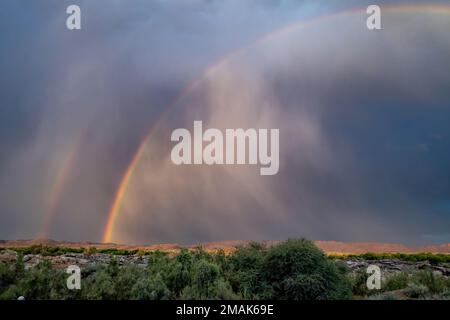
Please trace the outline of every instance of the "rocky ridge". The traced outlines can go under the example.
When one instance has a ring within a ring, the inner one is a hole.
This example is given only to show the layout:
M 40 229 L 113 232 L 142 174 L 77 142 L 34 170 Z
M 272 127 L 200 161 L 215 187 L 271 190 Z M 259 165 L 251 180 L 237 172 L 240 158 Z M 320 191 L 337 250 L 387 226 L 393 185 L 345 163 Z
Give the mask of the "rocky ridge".
M 116 259 L 119 265 L 133 264 L 144 269 L 148 266 L 148 256 L 136 254 L 132 255 L 116 255 L 100 253 L 94 253 L 90 254 L 84 253 L 66 253 L 61 255 L 49 256 L 45 256 L 38 254 L 24 254 L 23 259 L 26 269 L 32 268 L 40 262 L 48 259 L 55 268 L 63 269 L 71 265 L 76 265 L 82 268 L 82 269 L 95 266 L 99 264 L 108 264 L 112 259 Z M 369 260 L 358 257 L 347 257 L 339 259 L 350 269 L 350 273 L 365 272 L 370 264 L 379 266 L 383 274 L 388 274 L 402 271 L 405 272 L 413 272 L 421 270 L 430 270 L 434 272 L 439 273 L 445 276 L 450 276 L 450 263 L 432 263 L 428 261 L 405 261 L 397 259 L 391 259 Z M 17 260 L 18 255 L 15 251 L 6 249 L 0 252 L 0 262 L 13 263 Z

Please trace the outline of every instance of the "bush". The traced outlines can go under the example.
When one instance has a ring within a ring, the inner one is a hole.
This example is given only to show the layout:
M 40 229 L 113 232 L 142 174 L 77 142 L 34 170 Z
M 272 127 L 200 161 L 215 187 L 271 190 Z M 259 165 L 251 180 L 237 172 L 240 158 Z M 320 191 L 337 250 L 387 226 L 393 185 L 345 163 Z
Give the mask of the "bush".
M 289 240 L 270 249 L 264 262 L 264 271 L 265 275 L 273 289 L 272 299 L 293 299 L 297 300 L 326 299 L 342 299 L 349 298 L 351 294 L 349 285 L 342 272 L 333 261 L 327 259 L 323 252 L 318 249 L 311 241 L 303 240 Z
M 233 289 L 241 294 L 246 299 L 267 299 L 272 295 L 271 288 L 264 279 L 263 270 L 264 259 L 267 253 L 266 247 L 258 243 L 251 243 L 247 246 L 238 248 L 236 252 L 230 257 L 230 265 L 229 278 Z
M 175 255 L 159 251 L 145 252 L 149 264 L 146 269 L 131 264 L 121 266 L 114 257 L 108 264 L 100 263 L 83 268 L 81 290 L 68 290 L 66 286 L 67 275 L 64 270 L 53 269 L 48 261 L 43 261 L 35 267 L 25 270 L 21 253 L 28 252 L 50 255 L 65 252 L 66 248 L 59 249 L 36 246 L 21 251 L 15 264 L 0 264 L 0 299 L 16 299 L 22 295 L 27 299 L 188 299 L 345 299 L 351 297 L 350 284 L 346 277 L 347 269 L 343 264 L 329 259 L 311 242 L 304 240 L 289 240 L 283 243 L 269 248 L 257 243 L 251 243 L 229 255 L 223 252 L 207 253 L 200 247 L 192 251 L 182 250 Z M 101 252 L 113 255 L 128 253 L 121 250 L 109 249 Z M 100 251 L 95 247 L 91 247 L 84 252 L 91 255 Z
M 183 293 L 183 297 L 189 299 L 213 299 L 216 295 L 217 283 L 219 275 L 219 268 L 214 264 L 204 260 L 200 260 L 194 267 L 192 273 L 192 277 L 191 284 Z
M 344 259 L 349 258 L 369 260 L 394 259 L 398 259 L 398 260 L 415 262 L 420 261 L 428 261 L 433 264 L 442 263 L 450 263 L 450 254 L 422 253 L 365 253 L 363 254 L 330 254 L 329 257 L 335 259 Z
M 13 270 L 6 263 L 0 262 L 0 292 L 2 292 L 7 289 L 10 285 L 14 283 L 15 275 Z
M 151 277 L 146 277 L 135 283 L 131 291 L 131 298 L 141 300 L 165 300 L 170 298 L 171 294 L 169 290 L 163 280 L 162 276 L 159 274 Z
M 191 254 L 186 250 L 182 250 L 170 263 L 167 263 L 167 267 L 166 280 L 167 284 L 174 296 L 178 296 L 182 293 L 183 289 L 191 284 L 191 275 L 193 263 L 193 258 Z
M 308 300 L 319 299 L 348 299 L 351 295 L 350 286 L 345 276 L 345 271 L 334 262 L 328 259 L 312 242 L 303 239 L 299 240 L 289 240 L 268 249 L 255 245 L 237 252 L 234 257 L 237 276 L 235 283 L 244 297 L 249 298 Z
M 396 273 L 391 275 L 386 279 L 384 285 L 383 283 L 382 289 L 385 291 L 392 291 L 406 288 L 408 285 L 409 280 L 409 276 L 407 273 L 403 272 L 398 272 Z
M 60 299 L 64 297 L 62 293 L 66 288 L 66 283 L 64 273 L 58 270 L 53 269 L 48 261 L 46 260 L 40 262 L 37 266 L 20 274 L 21 276 L 16 283 L 8 292 L 10 299 L 16 299 L 20 296 L 23 296 L 27 299 Z
M 429 291 L 429 292 L 433 294 L 437 294 L 441 293 L 450 287 L 450 279 L 446 278 L 440 274 L 436 274 L 431 271 L 420 271 L 413 276 L 411 281 L 416 284 L 425 286 Z
M 409 283 L 405 291 L 405 293 L 408 297 L 413 298 L 425 298 L 425 297 L 429 292 L 428 288 L 424 285 L 412 283 Z
M 450 300 L 450 288 L 448 288 L 444 290 L 441 295 L 440 298 L 447 300 Z
M 348 277 L 351 286 L 351 290 L 353 294 L 354 295 L 363 297 L 367 295 L 369 292 L 367 285 L 367 280 L 369 275 L 365 272 L 364 271 L 360 271 L 354 274 L 350 274 Z

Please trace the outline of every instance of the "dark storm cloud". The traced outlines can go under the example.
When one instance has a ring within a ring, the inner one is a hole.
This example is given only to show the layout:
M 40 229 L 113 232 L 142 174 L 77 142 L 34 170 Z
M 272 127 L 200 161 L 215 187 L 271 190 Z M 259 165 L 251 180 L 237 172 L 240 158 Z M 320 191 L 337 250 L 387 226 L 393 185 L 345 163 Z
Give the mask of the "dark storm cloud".
M 298 2 L 250 1 L 244 4 L 240 1 L 79 1 L 56 1 L 48 0 L 36 1 L 2 1 L 0 13 L 1 41 L 0 45 L 1 87 L 0 128 L 1 217 L 0 238 L 35 237 L 40 231 L 49 198 L 71 148 L 79 148 L 58 203 L 50 236 L 58 238 L 99 240 L 108 207 L 123 170 L 142 137 L 161 112 L 192 78 L 197 77 L 206 66 L 225 54 L 271 30 L 316 11 L 315 5 L 306 6 Z M 74 3 L 82 6 L 82 31 L 72 32 L 65 29 L 66 7 Z
M 34 237 L 38 235 L 58 176 L 71 148 L 79 148 L 54 211 L 49 237 L 70 240 L 99 240 L 112 198 L 123 171 L 142 137 L 188 83 L 199 76 L 206 67 L 224 56 L 272 31 L 300 20 L 351 7 L 361 7 L 373 1 L 190 1 L 99 0 L 79 1 L 28 1 L 2 0 L 0 15 L 0 238 Z M 247 185 L 256 181 L 244 175 L 242 181 L 228 180 L 216 173 L 198 171 L 191 179 L 228 181 L 219 189 L 205 195 L 186 193 L 179 194 L 180 201 L 172 206 L 159 196 L 163 191 L 180 190 L 177 178 L 168 183 L 161 176 L 151 177 L 166 186 L 153 194 L 137 182 L 135 201 L 147 205 L 139 196 L 153 200 L 161 212 L 148 219 L 144 212 L 139 229 L 132 237 L 122 236 L 123 241 L 172 241 L 192 242 L 230 237 L 281 238 L 302 234 L 308 237 L 351 240 L 382 234 L 381 230 L 392 218 L 391 240 L 420 241 L 418 233 L 423 232 L 427 239 L 448 233 L 449 212 L 439 205 L 449 197 L 449 131 L 445 120 L 449 115 L 449 71 L 441 63 L 449 58 L 448 35 L 440 34 L 432 27 L 424 27 L 422 32 L 405 43 L 415 42 L 417 51 L 391 53 L 383 57 L 370 57 L 370 66 L 356 46 L 336 52 L 335 64 L 328 64 L 323 71 L 320 65 L 320 37 L 315 42 L 306 37 L 311 50 L 298 65 L 289 63 L 286 73 L 281 65 L 263 68 L 270 78 L 260 84 L 272 88 L 285 109 L 297 110 L 299 100 L 318 107 L 311 113 L 312 131 L 320 131 L 321 139 L 304 143 L 326 142 L 338 171 L 352 173 L 345 176 L 335 170 L 323 174 L 317 169 L 321 147 L 312 151 L 309 163 L 292 151 L 284 160 L 290 172 L 282 171 L 270 188 L 258 190 L 269 198 L 271 187 L 282 189 L 287 215 L 269 212 L 281 207 L 260 204 L 258 193 L 252 194 Z M 82 31 L 71 32 L 65 29 L 65 8 L 74 2 L 82 7 Z M 229 210 L 236 214 L 242 211 L 248 213 L 232 231 L 217 230 L 217 225 L 225 224 L 228 218 L 220 204 L 233 202 L 237 205 Z M 361 225 L 376 219 L 378 226 L 369 232 L 348 233 L 348 228 L 339 225 L 339 219 L 359 228 L 356 211 L 366 210 L 365 215 L 360 215 Z M 402 34 L 383 40 L 381 52 L 396 46 L 388 40 L 402 42 Z M 235 183 L 243 184 L 242 194 L 223 196 L 222 190 L 232 190 Z M 314 212 L 321 218 L 327 217 L 337 228 L 315 223 Z M 360 199 L 345 201 L 353 194 L 351 188 L 357 188 Z M 310 211 L 310 216 L 299 215 L 303 220 L 295 218 L 296 211 Z M 351 64 L 345 59 L 355 59 L 351 72 L 342 71 Z M 280 226 L 273 229 L 274 215 L 280 219 Z M 407 219 L 410 232 L 401 226 Z M 180 216 L 183 226 L 174 223 Z M 304 221 L 309 221 L 311 227 L 304 226 Z M 346 106 L 331 109 L 330 105 Z M 416 66 L 412 71 L 404 66 Z M 298 180 L 311 182 L 297 184 Z
M 364 14 L 333 18 L 266 41 L 236 55 L 212 71 L 191 97 L 183 100 L 175 113 L 182 122 L 171 126 L 170 120 L 164 124 L 169 128 L 180 126 L 191 128 L 194 119 L 207 119 L 208 127 L 280 127 L 282 148 L 280 174 L 269 179 L 260 178 L 251 170 L 217 172 L 213 169 L 175 168 L 167 158 L 143 163 L 137 173 L 121 214 L 117 237 L 123 241 L 144 242 L 173 241 L 194 242 L 198 239 L 212 240 L 232 238 L 273 239 L 302 235 L 312 238 L 369 241 L 398 241 L 416 244 L 442 238 L 449 226 L 448 212 L 435 206 L 446 199 L 449 192 L 448 152 L 450 133 L 446 120 L 449 116 L 450 93 L 442 87 L 450 82 L 449 72 L 445 72 L 450 38 L 444 34 L 449 22 L 444 16 L 432 17 L 417 25 L 408 21 L 414 21 L 415 14 L 390 13 L 384 17 L 390 33 L 368 33 L 364 26 Z M 163 153 L 159 145 L 148 143 L 148 153 Z M 170 130 L 156 140 L 169 140 Z

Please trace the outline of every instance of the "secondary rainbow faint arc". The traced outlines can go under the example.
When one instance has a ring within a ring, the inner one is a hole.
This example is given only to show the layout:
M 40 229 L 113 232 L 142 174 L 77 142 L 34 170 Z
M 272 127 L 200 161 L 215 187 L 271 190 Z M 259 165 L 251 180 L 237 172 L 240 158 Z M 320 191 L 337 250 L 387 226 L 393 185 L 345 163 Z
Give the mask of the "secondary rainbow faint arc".
M 145 148 L 147 142 L 164 116 L 195 87 L 213 70 L 222 65 L 240 53 L 257 44 L 265 41 L 275 36 L 285 33 L 316 23 L 335 17 L 355 14 L 360 13 L 366 13 L 366 8 L 356 8 L 325 15 L 294 23 L 270 33 L 266 34 L 250 44 L 230 53 L 205 69 L 197 79 L 190 83 L 158 119 L 151 127 L 147 134 L 140 143 L 136 151 L 133 155 L 121 179 L 108 212 L 108 217 L 104 229 L 102 240 L 103 243 L 111 242 L 112 234 L 121 204 L 127 188 L 134 171 Z M 382 6 L 382 12 L 397 13 L 417 13 L 450 14 L 450 5 L 440 4 L 431 4 L 415 3 L 417 4 L 397 5 L 386 5 Z
M 61 164 L 60 168 L 57 172 L 50 191 L 49 197 L 47 201 L 44 215 L 43 224 L 40 234 L 40 237 L 48 237 L 52 221 L 54 217 L 61 197 L 64 191 L 65 186 L 68 178 L 72 169 L 77 156 L 81 147 L 86 131 L 84 128 L 80 132 L 65 155 L 64 159 Z

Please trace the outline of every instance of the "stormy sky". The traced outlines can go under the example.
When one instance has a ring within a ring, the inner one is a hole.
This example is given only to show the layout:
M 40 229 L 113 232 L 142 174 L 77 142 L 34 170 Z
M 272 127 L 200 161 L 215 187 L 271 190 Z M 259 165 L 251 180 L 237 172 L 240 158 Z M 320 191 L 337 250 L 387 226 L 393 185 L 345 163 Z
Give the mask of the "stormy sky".
M 2 0 L 0 14 L 0 239 L 47 237 L 60 240 L 101 241 L 115 193 L 127 167 L 142 140 L 145 144 L 121 201 L 111 240 L 123 243 L 190 243 L 238 239 L 283 239 L 302 236 L 319 240 L 400 242 L 410 244 L 450 242 L 450 14 L 436 10 L 382 10 L 382 30 L 368 31 L 365 11 L 332 14 L 373 4 L 407 4 L 411 1 L 229 0 L 225 1 L 179 0 L 170 1 L 142 0 L 36 1 Z M 280 172 L 274 176 L 260 176 L 256 166 L 175 166 L 170 160 L 172 130 L 182 127 L 192 130 L 193 120 L 202 120 L 207 128 L 280 128 Z M 82 11 L 82 29 L 76 32 L 65 29 L 67 5 L 79 4 Z M 450 1 L 437 1 L 433 4 L 450 5 Z M 286 32 L 274 32 L 296 24 Z

